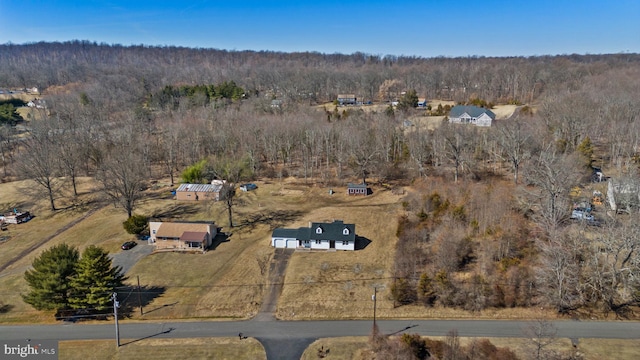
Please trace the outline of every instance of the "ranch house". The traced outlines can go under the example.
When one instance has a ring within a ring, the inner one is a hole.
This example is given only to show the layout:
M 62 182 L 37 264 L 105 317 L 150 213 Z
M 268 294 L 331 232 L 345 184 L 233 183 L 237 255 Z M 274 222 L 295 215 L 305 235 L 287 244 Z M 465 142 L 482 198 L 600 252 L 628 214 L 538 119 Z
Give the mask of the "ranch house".
M 149 222 L 150 236 L 149 243 L 155 245 L 157 250 L 186 251 L 204 251 L 212 245 L 212 239 L 217 235 L 217 228 L 214 222 Z
M 355 232 L 355 224 L 346 224 L 339 220 L 335 220 L 330 223 L 311 222 L 309 227 L 303 227 L 296 229 L 276 228 L 272 234 L 271 245 L 276 248 L 311 249 L 317 249 L 328 250 L 332 249 L 339 250 L 355 250 L 355 243 L 356 239 Z
M 338 105 L 342 106 L 349 105 L 356 105 L 357 101 L 357 97 L 353 94 L 339 94 L 337 98 L 338 104 Z
M 471 106 L 455 105 L 451 110 L 448 118 L 450 123 L 455 123 L 472 124 L 478 126 L 491 126 L 493 120 L 495 120 L 495 114 L 491 110 L 475 106 Z

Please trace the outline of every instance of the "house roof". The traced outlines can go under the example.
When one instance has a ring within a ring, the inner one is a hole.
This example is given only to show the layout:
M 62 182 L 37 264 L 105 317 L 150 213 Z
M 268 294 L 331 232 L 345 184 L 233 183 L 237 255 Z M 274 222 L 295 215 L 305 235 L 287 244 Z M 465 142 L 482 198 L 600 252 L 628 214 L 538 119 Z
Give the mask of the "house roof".
M 167 222 L 163 222 L 159 227 L 156 234 L 156 237 L 165 238 L 181 238 L 185 232 L 201 232 L 208 233 L 209 226 L 214 224 L 213 222 L 199 223 Z
M 273 231 L 272 237 L 285 238 L 293 238 L 304 241 L 307 240 L 326 240 L 349 241 L 355 241 L 355 224 L 346 224 L 340 220 L 336 220 L 331 223 L 312 222 L 310 227 L 301 227 L 297 229 L 292 229 L 278 228 Z M 321 229 L 321 233 L 316 232 L 319 227 Z M 345 229 L 347 230 L 345 235 Z
M 205 242 L 207 234 L 207 232 L 186 231 L 185 230 L 180 238 L 181 241 L 198 242 Z
M 354 94 L 338 94 L 337 98 L 339 99 L 341 98 L 352 99 L 356 98 L 356 95 Z
M 358 189 L 366 189 L 367 187 L 368 186 L 364 183 L 357 184 L 349 183 L 348 183 L 347 187 L 349 188 Z
M 475 106 L 456 105 L 451 109 L 450 113 L 450 117 L 459 117 L 467 113 L 470 117 L 476 118 L 480 116 L 485 113 L 490 116 L 493 121 L 496 116 L 491 110 Z
M 295 238 L 297 239 L 299 229 L 276 228 L 272 233 L 272 237 L 283 238 Z
M 331 223 L 312 223 L 310 230 L 310 240 L 319 239 L 342 240 L 346 241 L 349 240 L 355 240 L 355 224 L 345 224 L 340 220 L 336 220 Z M 321 233 L 316 232 L 319 227 L 321 229 Z M 345 229 L 347 230 L 345 235 Z
M 212 192 L 216 193 L 220 192 L 221 188 L 222 188 L 222 184 L 190 184 L 181 184 L 176 191 L 179 192 Z

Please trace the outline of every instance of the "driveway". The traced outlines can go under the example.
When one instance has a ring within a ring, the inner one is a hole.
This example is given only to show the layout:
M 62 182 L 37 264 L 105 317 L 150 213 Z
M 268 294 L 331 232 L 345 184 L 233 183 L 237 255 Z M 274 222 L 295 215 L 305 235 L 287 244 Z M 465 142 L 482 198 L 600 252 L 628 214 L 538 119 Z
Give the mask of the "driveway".
M 120 266 L 124 274 L 140 260 L 144 257 L 148 255 L 154 250 L 154 246 L 149 244 L 145 241 L 136 241 L 137 245 L 133 248 L 129 250 L 121 250 L 118 252 L 110 255 L 112 262 L 113 266 Z

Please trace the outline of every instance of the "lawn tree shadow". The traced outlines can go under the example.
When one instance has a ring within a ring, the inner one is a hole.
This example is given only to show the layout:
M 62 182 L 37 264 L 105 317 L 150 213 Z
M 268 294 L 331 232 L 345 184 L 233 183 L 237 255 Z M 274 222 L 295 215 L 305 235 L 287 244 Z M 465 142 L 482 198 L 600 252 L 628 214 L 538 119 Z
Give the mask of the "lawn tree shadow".
M 230 241 L 231 233 L 222 232 L 220 231 L 221 229 L 219 228 L 216 234 L 216 236 L 212 239 L 212 243 L 208 249 L 208 250 L 212 251 L 216 249 L 221 243 L 228 242 Z
M 14 306 L 9 304 L 4 304 L 0 303 L 0 314 L 8 313 L 10 311 L 14 308 Z
M 372 241 L 365 237 L 356 235 L 355 242 L 355 250 L 362 250 L 368 246 Z
M 140 286 L 140 290 L 136 285 L 132 285 L 120 289 L 118 292 L 118 297 L 120 300 L 119 314 L 123 317 L 130 317 L 137 312 L 139 312 L 141 307 L 143 308 L 148 305 L 157 298 L 162 296 L 166 292 L 166 287 L 156 286 Z M 170 305 L 161 305 L 154 309 L 146 311 L 142 314 L 146 314 Z
M 275 210 L 248 215 L 247 218 L 237 227 L 246 227 L 252 230 L 259 224 L 266 224 L 273 228 L 281 227 L 288 223 L 298 219 L 299 217 L 303 215 L 303 212 L 295 210 Z
M 165 207 L 158 210 L 151 214 L 150 218 L 161 219 L 168 219 L 184 217 L 186 215 L 192 215 L 197 214 L 199 210 L 196 204 L 187 204 L 180 203 Z

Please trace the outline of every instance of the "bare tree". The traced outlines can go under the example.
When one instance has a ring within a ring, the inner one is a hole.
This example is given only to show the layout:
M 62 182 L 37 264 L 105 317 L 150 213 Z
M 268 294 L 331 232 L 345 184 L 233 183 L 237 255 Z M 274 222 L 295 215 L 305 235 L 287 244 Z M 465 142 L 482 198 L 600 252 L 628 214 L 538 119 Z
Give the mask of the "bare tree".
M 581 269 L 580 264 L 581 254 L 568 246 L 565 238 L 553 238 L 548 241 L 541 241 L 539 247 L 541 251 L 539 257 L 539 266 L 537 270 L 537 280 L 542 293 L 550 305 L 554 306 L 559 313 L 567 313 L 575 309 L 582 304 L 580 285 L 580 277 Z
M 470 126 L 464 125 L 458 125 L 444 124 L 437 132 L 442 144 L 441 148 L 446 157 L 450 160 L 454 167 L 454 182 L 457 182 L 459 178 L 461 170 L 465 164 L 469 161 L 469 153 L 472 148 L 473 150 L 472 140 L 472 130 L 470 130 Z
M 538 222 L 549 232 L 553 230 L 562 222 L 566 220 L 569 210 L 569 193 L 572 186 L 578 182 L 578 170 L 576 167 L 576 161 L 572 156 L 559 154 L 553 146 L 547 146 L 533 161 L 533 163 L 526 169 L 525 173 L 526 181 L 530 184 L 535 186 L 535 190 L 529 191 L 533 204 L 539 211 L 536 212 Z
M 145 183 L 146 177 L 142 164 L 143 160 L 141 155 L 137 150 L 134 139 L 126 137 L 117 142 L 106 156 L 97 173 L 97 178 L 102 185 L 104 193 L 127 212 L 128 217 L 131 217 L 135 208 L 137 201 L 141 198 Z
M 511 163 L 513 173 L 514 183 L 518 184 L 518 177 L 521 164 L 532 156 L 532 132 L 526 127 L 526 123 L 518 117 L 514 119 L 496 123 L 496 131 L 495 136 L 501 150 L 501 156 Z
M 638 253 L 640 249 L 640 228 L 636 219 L 637 215 L 633 213 L 631 222 L 620 225 L 605 226 L 598 241 L 593 244 L 585 254 L 588 259 L 588 266 L 585 266 L 585 285 L 587 289 L 588 297 L 601 303 L 605 311 L 613 311 L 618 316 L 625 317 L 630 307 L 640 305 L 640 257 Z
M 51 211 L 57 210 L 55 203 L 55 199 L 57 192 L 60 188 L 61 182 L 59 178 L 59 163 L 55 143 L 54 135 L 57 130 L 50 128 L 48 122 L 44 121 L 39 121 L 32 124 L 32 129 L 30 133 L 30 138 L 23 142 L 24 148 L 17 163 L 19 172 L 25 177 L 36 182 L 45 192 L 49 200 Z
M 16 140 L 14 137 L 15 133 L 15 128 L 7 124 L 2 124 L 4 125 L 0 125 L 0 157 L 2 160 L 3 173 L 6 177 L 8 174 L 8 167 L 12 160 L 13 156 L 14 144 Z

